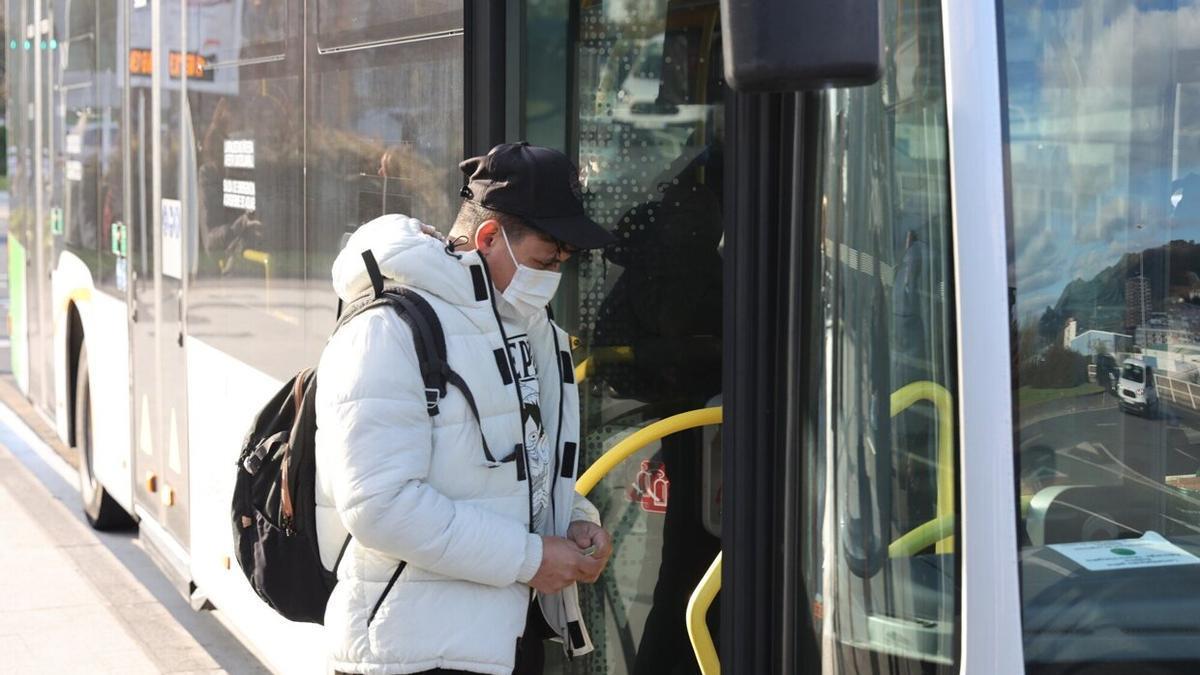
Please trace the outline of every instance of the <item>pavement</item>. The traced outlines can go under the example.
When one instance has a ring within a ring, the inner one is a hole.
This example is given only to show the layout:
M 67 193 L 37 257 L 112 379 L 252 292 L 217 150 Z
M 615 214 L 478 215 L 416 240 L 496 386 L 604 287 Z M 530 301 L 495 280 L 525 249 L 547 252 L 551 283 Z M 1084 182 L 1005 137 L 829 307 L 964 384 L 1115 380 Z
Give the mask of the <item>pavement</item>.
M 138 540 L 136 530 L 107 533 L 93 531 L 83 518 L 74 469 L 64 458 L 72 454 L 56 440 L 49 426 L 18 393 L 9 372 L 8 339 L 4 323 L 0 320 L 0 673 L 263 673 L 270 672 L 226 628 L 219 611 L 196 611 L 154 564 Z M 7 193 L 0 195 L 0 315 L 7 312 Z

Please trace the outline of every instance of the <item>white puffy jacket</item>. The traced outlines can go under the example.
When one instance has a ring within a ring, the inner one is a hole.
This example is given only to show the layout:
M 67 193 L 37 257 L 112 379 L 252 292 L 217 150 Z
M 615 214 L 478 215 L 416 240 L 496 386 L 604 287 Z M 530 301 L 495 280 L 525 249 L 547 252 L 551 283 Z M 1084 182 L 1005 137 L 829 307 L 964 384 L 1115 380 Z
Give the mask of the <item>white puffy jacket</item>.
M 469 384 L 483 422 L 478 425 L 460 391 L 450 386 L 437 415 L 430 418 L 410 329 L 390 308 L 371 309 L 346 323 L 327 343 L 318 366 L 316 456 L 318 533 L 323 563 L 331 569 L 348 532 L 353 535 L 338 569 L 338 581 L 324 617 L 335 670 L 389 675 L 442 668 L 508 675 L 514 667 L 516 640 L 523 632 L 531 594 L 527 583 L 541 563 L 541 538 L 530 532 L 530 492 L 517 461 L 488 462 L 481 444 L 480 426 L 498 461 L 521 446 L 519 395 L 504 379 L 494 353 L 505 354 L 492 283 L 476 252 L 449 253 L 441 242 L 420 232 L 417 220 L 390 214 L 369 222 L 354 233 L 332 267 L 335 290 L 345 302 L 358 298 L 372 288 L 360 253 L 370 248 L 385 278 L 419 292 L 436 310 L 446 337 L 448 363 Z M 538 370 L 543 421 L 557 448 L 551 510 L 555 534 L 562 536 L 573 520 L 600 521 L 594 507 L 574 492 L 579 442 L 579 405 L 567 335 L 543 314 L 532 319 L 528 332 Z M 580 616 L 577 587 L 570 586 L 561 593 L 539 597 L 543 614 L 571 654 L 585 654 L 593 648 Z M 402 560 L 407 564 L 390 585 Z

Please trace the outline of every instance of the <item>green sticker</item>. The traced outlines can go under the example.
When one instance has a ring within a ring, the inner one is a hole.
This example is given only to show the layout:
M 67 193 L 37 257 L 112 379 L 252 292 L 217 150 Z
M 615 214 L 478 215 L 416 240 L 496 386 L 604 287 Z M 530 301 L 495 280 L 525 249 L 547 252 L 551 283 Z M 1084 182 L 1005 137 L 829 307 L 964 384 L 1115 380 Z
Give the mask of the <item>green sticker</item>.
M 113 254 L 118 257 L 127 257 L 128 244 L 127 239 L 127 227 L 120 221 L 114 221 L 111 226 L 111 249 Z
M 1125 548 L 1115 548 L 1110 550 L 1114 555 L 1129 556 L 1136 555 L 1136 551 L 1131 549 Z
M 50 219 L 50 227 L 52 235 L 62 235 L 64 232 L 64 226 L 63 209 L 56 207 L 50 209 L 49 217 Z

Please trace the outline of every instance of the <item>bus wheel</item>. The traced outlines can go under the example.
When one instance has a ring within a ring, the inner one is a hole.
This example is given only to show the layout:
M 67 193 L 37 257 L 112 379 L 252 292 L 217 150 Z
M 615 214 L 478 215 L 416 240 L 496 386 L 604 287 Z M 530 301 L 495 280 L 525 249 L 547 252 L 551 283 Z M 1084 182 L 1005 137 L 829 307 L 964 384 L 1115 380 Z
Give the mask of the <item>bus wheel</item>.
M 75 403 L 75 431 L 79 470 L 79 484 L 84 513 L 91 526 L 98 530 L 111 530 L 131 527 L 135 523 L 127 512 L 111 497 L 95 477 L 93 468 L 94 440 L 86 347 L 81 347 L 79 356 Z

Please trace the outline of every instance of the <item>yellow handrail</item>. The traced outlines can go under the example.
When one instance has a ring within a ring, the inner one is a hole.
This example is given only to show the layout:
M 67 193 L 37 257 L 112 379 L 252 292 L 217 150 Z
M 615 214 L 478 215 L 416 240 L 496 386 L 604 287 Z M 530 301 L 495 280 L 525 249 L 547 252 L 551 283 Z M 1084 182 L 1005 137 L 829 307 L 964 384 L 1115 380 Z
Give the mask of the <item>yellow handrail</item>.
M 892 542 L 888 548 L 889 557 L 895 558 L 912 556 L 952 535 L 954 530 L 955 520 L 954 513 L 947 516 L 937 517 L 911 530 Z
M 722 407 L 716 406 L 681 413 L 664 419 L 644 427 L 617 443 L 588 468 L 576 483 L 576 492 L 586 496 L 604 476 L 622 461 L 647 445 L 668 435 L 692 428 L 722 423 Z
M 720 671 L 719 657 L 707 623 L 707 614 L 721 586 L 722 553 L 718 553 L 691 596 L 687 605 L 686 625 L 689 636 L 700 667 L 701 675 L 719 675 Z
M 921 400 L 930 401 L 937 410 L 938 424 L 937 489 L 936 518 L 903 536 L 889 547 L 889 555 L 893 546 L 913 534 L 916 540 L 938 533 L 946 532 L 937 540 L 937 553 L 953 551 L 953 525 L 955 484 L 953 448 L 953 396 L 942 386 L 932 381 L 917 381 L 904 386 L 892 394 L 890 402 L 891 416 L 897 415 Z M 914 535 L 919 529 L 922 533 L 919 538 Z M 949 518 L 948 531 L 944 521 Z
M 723 407 L 716 406 L 681 413 L 661 420 L 639 430 L 619 442 L 602 455 L 576 482 L 576 491 L 585 497 L 604 476 L 629 456 L 653 442 L 671 434 L 693 428 L 721 423 L 723 419 Z M 685 621 L 696 657 L 703 675 L 719 675 L 719 658 L 705 619 L 707 612 L 720 588 L 721 553 L 716 558 L 696 588 L 689 602 Z M 581 379 L 577 368 L 577 382 Z M 588 364 L 586 359 L 580 366 Z
M 952 535 L 956 520 L 954 514 L 949 514 L 929 521 L 911 530 L 891 543 L 888 549 L 889 557 L 907 557 L 912 556 L 942 540 Z M 1022 495 L 1019 502 L 1022 516 L 1026 516 L 1032 499 L 1032 495 Z
M 271 276 L 271 258 L 269 254 L 262 251 L 251 249 L 244 249 L 242 255 L 245 260 L 261 265 L 264 269 L 265 284 L 264 295 L 264 300 L 267 310 L 270 311 L 271 307 L 271 289 L 272 283 Z
M 576 383 L 582 383 L 595 369 L 595 365 L 600 362 L 624 362 L 633 360 L 633 348 L 628 346 L 614 346 L 612 347 L 600 347 L 591 352 L 587 357 L 577 364 L 574 372 Z

